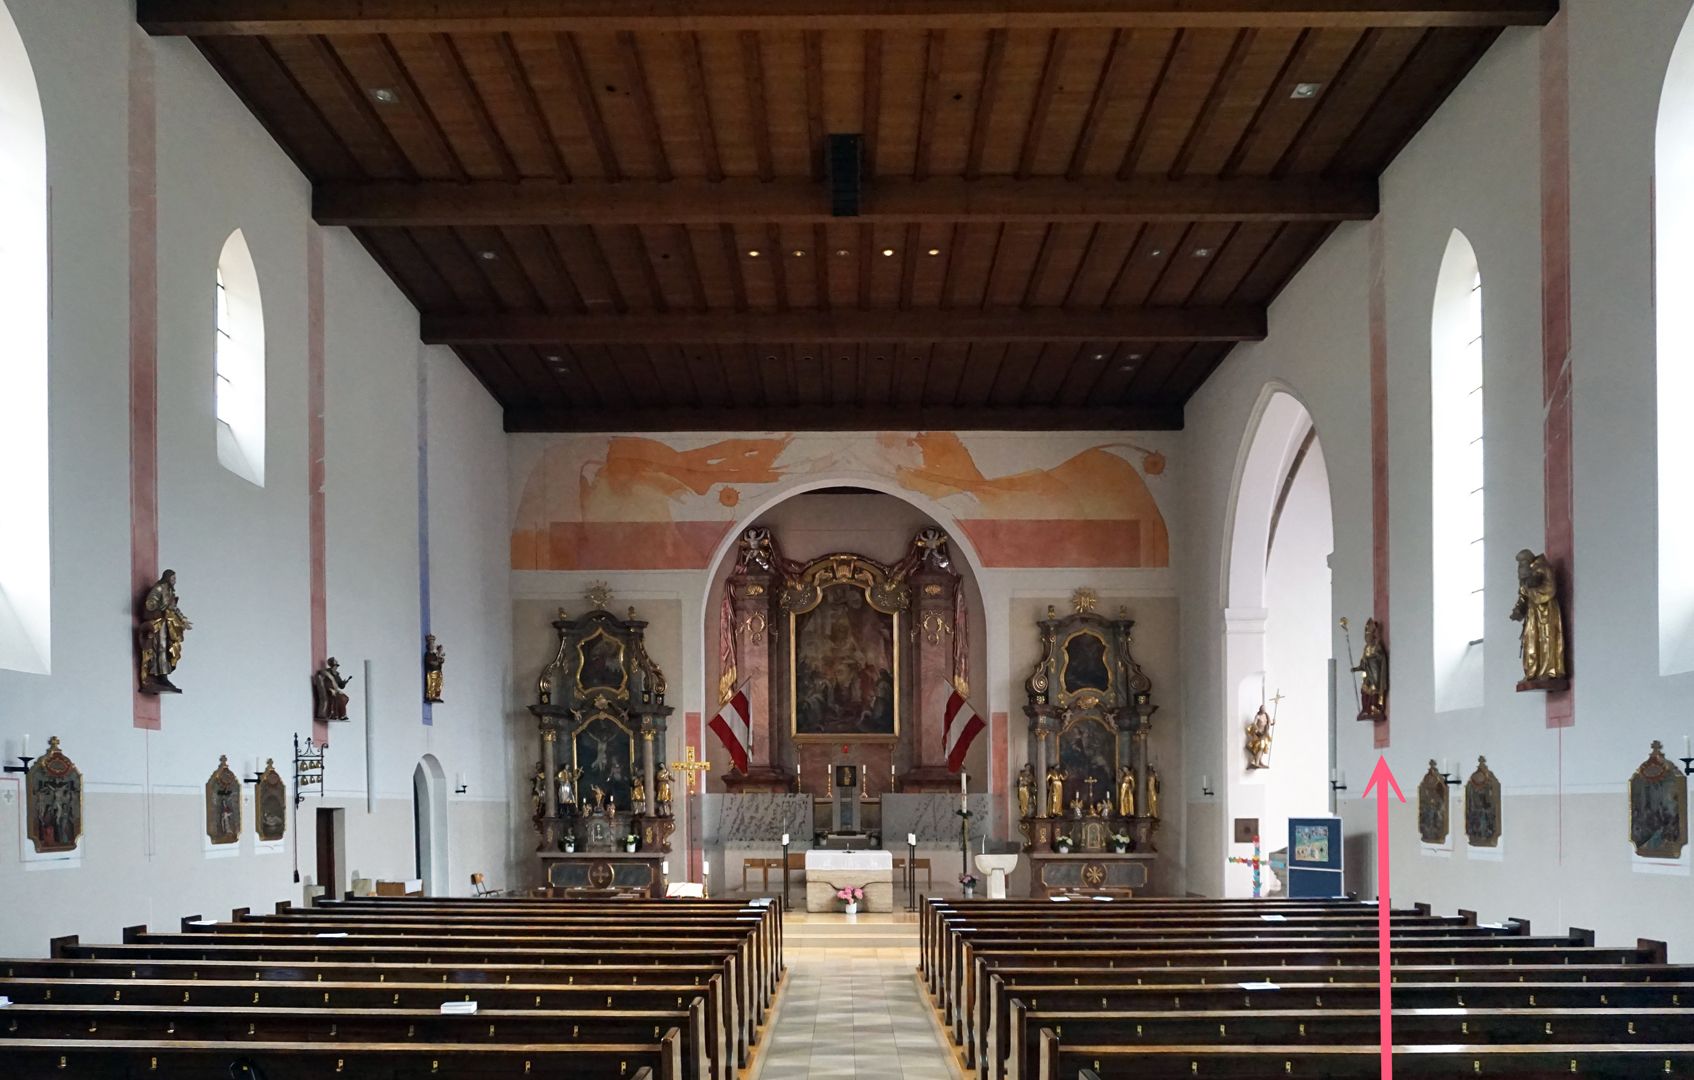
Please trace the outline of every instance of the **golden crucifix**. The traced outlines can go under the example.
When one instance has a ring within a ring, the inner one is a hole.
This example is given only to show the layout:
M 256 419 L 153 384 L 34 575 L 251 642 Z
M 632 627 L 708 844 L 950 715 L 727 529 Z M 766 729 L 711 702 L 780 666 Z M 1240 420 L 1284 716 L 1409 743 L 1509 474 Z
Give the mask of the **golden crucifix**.
M 674 761 L 668 764 L 670 768 L 683 773 L 685 777 L 687 794 L 691 795 L 695 793 L 696 773 L 703 771 L 710 771 L 711 763 L 705 760 L 697 760 L 694 747 L 687 746 L 684 761 Z

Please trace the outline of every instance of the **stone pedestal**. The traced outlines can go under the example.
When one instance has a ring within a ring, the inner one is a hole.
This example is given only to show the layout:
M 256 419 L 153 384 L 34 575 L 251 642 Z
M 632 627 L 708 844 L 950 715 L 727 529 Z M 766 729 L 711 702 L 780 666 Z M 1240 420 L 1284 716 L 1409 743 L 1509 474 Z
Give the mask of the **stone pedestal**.
M 1020 856 L 1014 854 L 980 854 L 975 857 L 975 865 L 978 871 L 985 875 L 987 887 L 987 899 L 1005 899 L 1007 895 L 1006 886 L 1007 877 L 1016 867 Z

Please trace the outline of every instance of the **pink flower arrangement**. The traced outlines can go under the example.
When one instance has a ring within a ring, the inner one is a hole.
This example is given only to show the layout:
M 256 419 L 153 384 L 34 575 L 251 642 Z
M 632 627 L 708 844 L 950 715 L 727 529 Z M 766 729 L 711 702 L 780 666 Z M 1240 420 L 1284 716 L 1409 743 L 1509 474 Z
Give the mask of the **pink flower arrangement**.
M 851 903 L 856 903 L 862 901 L 864 897 L 864 890 L 857 886 L 845 886 L 838 889 L 835 895 L 837 899 Z

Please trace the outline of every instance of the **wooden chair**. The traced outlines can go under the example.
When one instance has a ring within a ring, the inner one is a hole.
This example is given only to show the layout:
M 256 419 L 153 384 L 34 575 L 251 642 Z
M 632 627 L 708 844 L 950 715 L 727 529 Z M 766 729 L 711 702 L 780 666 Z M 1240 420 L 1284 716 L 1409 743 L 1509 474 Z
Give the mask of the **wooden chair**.
M 925 890 L 933 891 L 932 863 L 928 857 L 913 858 L 914 872 L 921 871 L 925 874 Z M 899 872 L 905 868 L 906 862 L 906 857 L 895 857 L 893 861 L 893 868 L 899 878 Z
M 479 871 L 471 874 L 471 882 L 475 896 L 483 897 L 495 895 L 495 891 L 488 888 L 485 882 L 485 875 Z

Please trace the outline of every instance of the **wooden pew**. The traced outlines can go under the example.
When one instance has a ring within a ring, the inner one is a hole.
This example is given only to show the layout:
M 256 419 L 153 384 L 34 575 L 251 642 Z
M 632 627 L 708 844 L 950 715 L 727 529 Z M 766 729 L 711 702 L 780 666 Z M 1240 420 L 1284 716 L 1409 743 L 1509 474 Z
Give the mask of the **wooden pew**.
M 656 1042 L 561 1045 L 553 1043 L 468 1047 L 462 1044 L 352 1043 L 342 1045 L 253 1042 L 232 1043 L 134 1039 L 16 1040 L 3 1043 L 8 1065 L 20 1077 L 70 1076 L 82 1080 L 128 1080 L 149 1075 L 181 1080 L 228 1080 L 232 1077 L 251 1077 L 255 1080 L 317 1080 L 331 1076 L 360 1080 L 420 1080 L 529 1077 L 541 1080 L 677 1080 L 681 1075 L 678 1033 L 674 1028 Z

